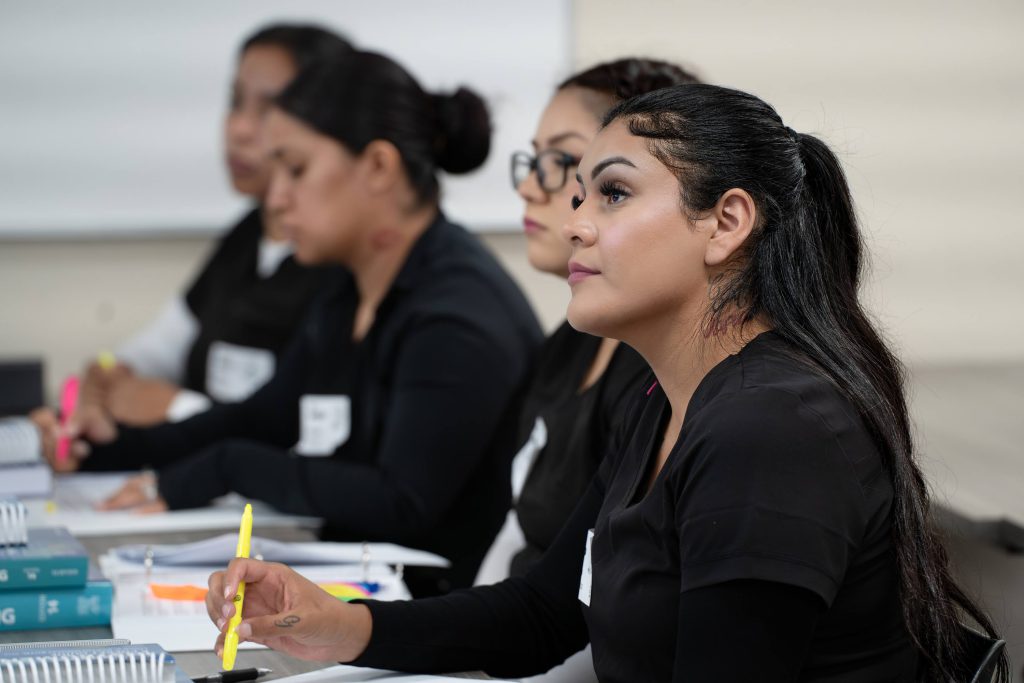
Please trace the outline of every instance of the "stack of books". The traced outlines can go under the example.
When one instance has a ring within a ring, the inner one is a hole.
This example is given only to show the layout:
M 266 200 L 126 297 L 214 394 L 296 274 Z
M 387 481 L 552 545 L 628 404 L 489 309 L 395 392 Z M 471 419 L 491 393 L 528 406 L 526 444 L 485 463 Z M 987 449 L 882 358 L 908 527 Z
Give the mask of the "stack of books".
M 32 528 L 28 525 L 26 509 L 21 502 L 14 500 L 0 500 L 0 632 L 34 629 L 110 625 L 113 592 L 111 583 L 90 569 L 86 550 L 66 529 L 59 527 Z

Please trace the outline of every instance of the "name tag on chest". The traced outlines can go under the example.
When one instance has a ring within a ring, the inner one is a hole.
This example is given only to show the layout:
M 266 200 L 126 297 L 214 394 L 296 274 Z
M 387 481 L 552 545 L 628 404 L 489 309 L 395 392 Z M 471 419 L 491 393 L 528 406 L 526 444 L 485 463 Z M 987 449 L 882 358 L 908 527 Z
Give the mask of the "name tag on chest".
M 592 587 L 592 547 L 594 536 L 594 529 L 588 530 L 580 582 L 578 598 L 583 604 L 589 607 L 591 603 Z
M 275 355 L 267 349 L 241 346 L 221 341 L 213 341 L 210 346 L 207 358 L 207 393 L 218 402 L 230 403 L 243 401 L 272 378 L 275 370 Z
M 330 456 L 336 449 L 347 441 L 351 432 L 351 401 L 349 396 L 339 395 L 305 395 L 300 398 L 300 438 L 295 447 L 295 452 L 303 456 L 320 457 Z

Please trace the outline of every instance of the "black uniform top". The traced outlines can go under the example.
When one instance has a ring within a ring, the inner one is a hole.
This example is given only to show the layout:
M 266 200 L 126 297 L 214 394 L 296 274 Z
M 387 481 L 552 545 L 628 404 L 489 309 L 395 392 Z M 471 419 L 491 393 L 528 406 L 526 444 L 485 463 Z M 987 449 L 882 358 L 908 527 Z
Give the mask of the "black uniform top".
M 701 383 L 690 402 L 679 438 L 649 493 L 645 489 L 668 412 L 667 399 L 657 387 L 637 402 L 635 428 L 620 459 L 607 458 L 583 500 L 551 549 L 527 576 L 434 599 L 394 603 L 367 602 L 373 614 L 373 637 L 359 664 L 410 670 L 484 670 L 496 676 L 522 676 L 548 669 L 591 640 L 598 678 L 606 682 L 665 681 L 913 681 L 918 660 L 902 620 L 891 535 L 893 492 L 878 450 L 849 402 L 829 383 L 789 356 L 779 336 L 767 332 L 713 369 Z M 593 574 L 588 607 L 578 600 L 588 528 L 595 528 L 590 557 Z
M 257 271 L 258 250 L 264 232 L 259 208 L 251 210 L 220 242 L 185 295 L 185 303 L 198 322 L 199 333 L 187 355 L 183 387 L 209 395 L 207 380 L 208 356 L 211 344 L 217 341 L 271 351 L 279 358 L 309 308 L 310 303 L 326 284 L 326 268 L 310 268 L 299 265 L 292 256 L 287 256 L 270 277 L 261 277 Z
M 554 540 L 588 486 L 613 438 L 620 430 L 629 396 L 627 388 L 639 386 L 649 370 L 645 361 L 630 346 L 619 344 L 603 374 L 594 384 L 581 391 L 581 387 L 601 344 L 601 338 L 575 331 L 568 323 L 563 323 L 545 342 L 525 400 L 520 428 L 521 442 L 530 436 L 538 418 L 543 421 L 546 433 L 546 444 L 537 454 L 516 504 L 516 511 L 527 545 L 512 558 L 512 575 L 522 575 L 539 559 Z
M 509 463 L 514 452 L 523 381 L 543 335 L 523 294 L 477 239 L 440 216 L 415 244 L 362 342 L 351 339 L 358 294 L 349 276 L 315 305 L 272 380 L 245 402 L 217 407 L 183 422 L 146 429 L 123 429 L 117 442 L 96 448 L 83 465 L 91 470 L 159 466 L 159 491 L 172 508 L 198 506 L 230 490 L 268 502 L 282 511 L 325 518 L 325 539 L 390 541 L 435 552 L 452 559 L 453 569 L 441 579 L 454 585 L 469 585 L 485 552 L 502 523 L 509 504 Z M 291 447 L 313 435 L 301 425 L 300 413 L 319 410 L 310 399 L 348 402 L 335 433 L 341 441 L 323 457 L 298 456 Z

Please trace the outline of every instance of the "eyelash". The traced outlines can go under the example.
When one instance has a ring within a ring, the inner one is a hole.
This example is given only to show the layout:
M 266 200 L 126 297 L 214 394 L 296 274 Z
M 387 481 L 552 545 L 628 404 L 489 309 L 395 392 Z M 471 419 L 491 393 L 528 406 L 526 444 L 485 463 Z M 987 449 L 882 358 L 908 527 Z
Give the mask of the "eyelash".
M 599 186 L 600 194 L 609 198 L 613 195 L 619 195 L 623 198 L 630 196 L 623 186 L 613 181 L 606 181 Z M 574 212 L 579 207 L 585 199 L 573 196 L 571 200 L 571 205 Z M 621 202 L 611 202 L 614 204 L 622 203 Z
M 622 185 L 612 181 L 606 181 L 600 185 L 599 192 L 604 196 L 610 199 L 613 194 L 619 195 L 623 198 L 629 197 L 629 194 Z M 611 202 L 615 204 L 620 202 Z

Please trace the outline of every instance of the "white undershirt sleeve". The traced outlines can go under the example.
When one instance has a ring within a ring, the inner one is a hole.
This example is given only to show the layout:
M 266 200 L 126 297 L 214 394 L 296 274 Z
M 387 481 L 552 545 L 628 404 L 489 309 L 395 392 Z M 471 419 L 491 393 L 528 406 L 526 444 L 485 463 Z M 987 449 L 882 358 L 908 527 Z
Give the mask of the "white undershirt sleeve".
M 199 323 L 189 309 L 183 297 L 179 296 L 169 301 L 153 321 L 147 326 L 120 346 L 115 353 L 118 360 L 131 368 L 137 375 L 163 379 L 180 385 L 184 380 L 188 353 L 199 333 Z

